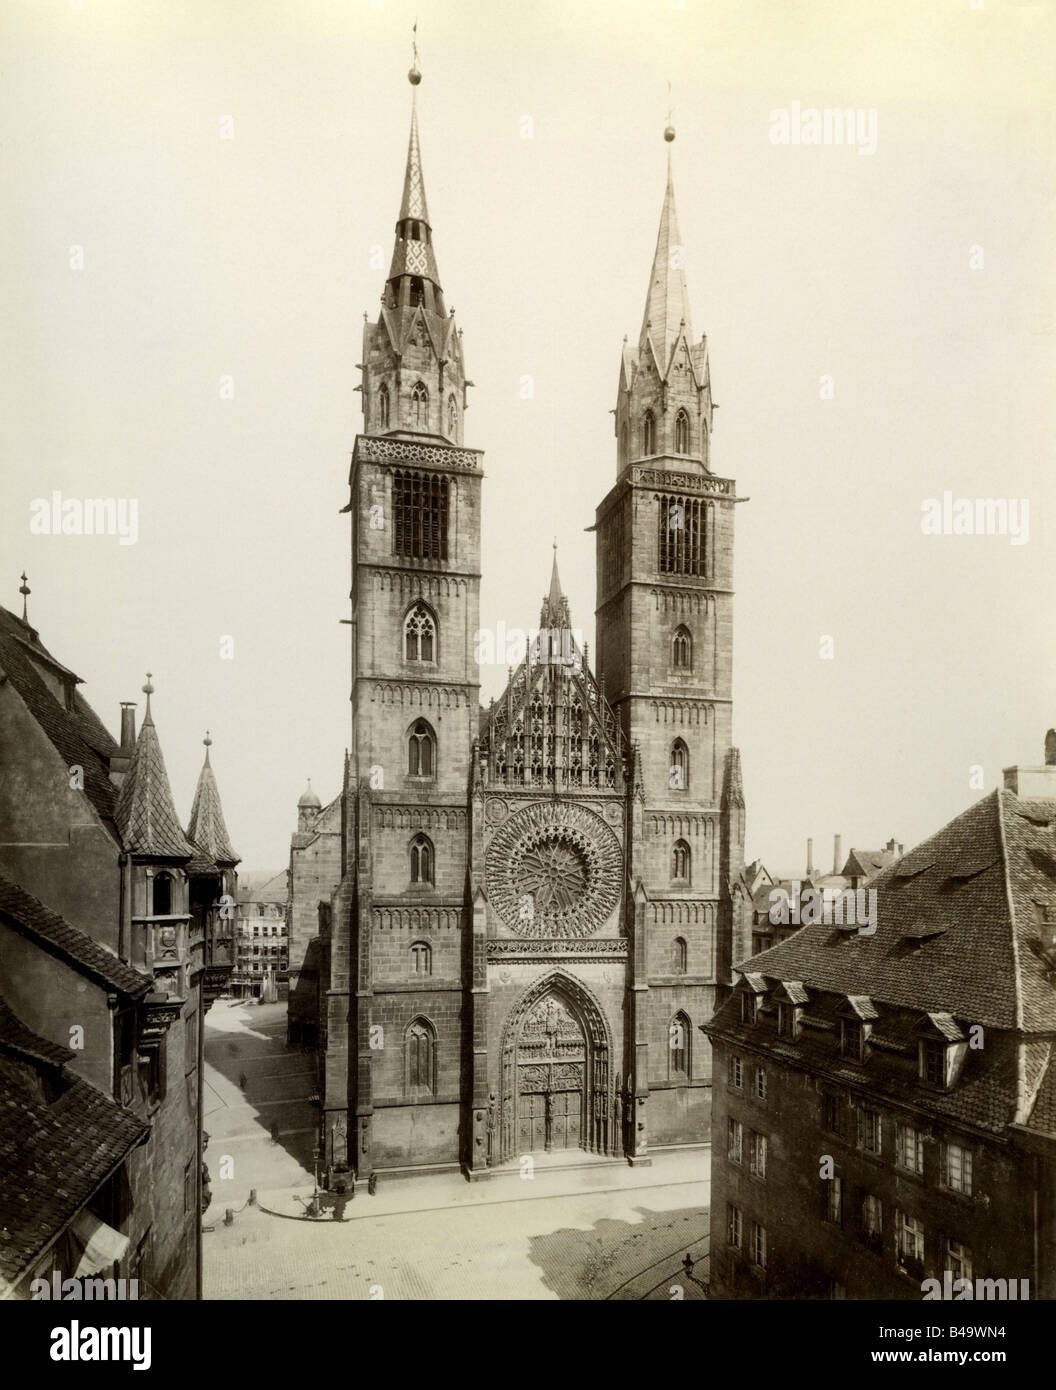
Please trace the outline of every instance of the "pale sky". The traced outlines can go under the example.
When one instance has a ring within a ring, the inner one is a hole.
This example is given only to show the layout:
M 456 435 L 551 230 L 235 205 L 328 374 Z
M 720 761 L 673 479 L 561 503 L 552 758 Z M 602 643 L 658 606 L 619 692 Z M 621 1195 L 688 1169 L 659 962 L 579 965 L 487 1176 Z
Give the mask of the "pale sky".
M 462 329 L 471 390 L 465 442 L 485 450 L 482 626 L 534 624 L 556 539 L 574 621 L 593 644 L 594 509 L 616 478 L 612 417 L 622 336 L 639 333 L 665 178 L 666 81 L 673 85 L 675 182 L 695 332 L 708 334 L 717 413 L 711 464 L 752 500 L 737 509 L 734 716 L 748 807 L 747 852 L 777 870 L 802 869 L 807 835 L 825 868 L 838 830 L 845 849 L 924 839 L 977 798 L 968 770 L 980 764 L 988 792 L 1006 764 L 1041 762 L 1044 730 L 1056 723 L 1054 324 L 1055 5 L 1004 0 L 769 0 L 532 3 L 336 0 L 8 0 L 0 14 L 5 215 L 0 223 L 5 371 L 0 379 L 0 603 L 20 612 L 19 571 L 30 574 L 30 619 L 110 727 L 152 670 L 155 715 L 181 817 L 187 819 L 207 726 L 230 833 L 247 870 L 285 867 L 297 799 L 309 775 L 324 801 L 337 793 L 348 732 L 348 461 L 361 417 L 357 393 L 363 311 L 376 315 L 399 205 L 410 108 L 410 26 L 419 17 L 422 157 L 441 280 Z M 139 538 L 30 535 L 30 503 L 53 493 L 138 500 Z M 798 104 L 876 110 L 877 150 L 771 144 L 771 112 Z M 1028 499 L 1029 537 L 921 534 L 921 503 L 943 496 Z M 505 671 L 484 667 L 482 699 L 500 693 Z

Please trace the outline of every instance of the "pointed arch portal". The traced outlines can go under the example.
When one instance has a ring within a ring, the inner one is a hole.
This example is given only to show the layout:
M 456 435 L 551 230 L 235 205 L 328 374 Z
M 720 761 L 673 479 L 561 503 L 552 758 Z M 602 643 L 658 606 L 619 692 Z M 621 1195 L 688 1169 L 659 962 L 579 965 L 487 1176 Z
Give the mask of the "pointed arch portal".
M 500 1162 L 534 1152 L 581 1148 L 590 1152 L 617 1152 L 610 1070 L 611 1044 L 607 1025 L 596 999 L 581 982 L 557 970 L 537 981 L 527 989 L 509 1015 L 503 1038 Z

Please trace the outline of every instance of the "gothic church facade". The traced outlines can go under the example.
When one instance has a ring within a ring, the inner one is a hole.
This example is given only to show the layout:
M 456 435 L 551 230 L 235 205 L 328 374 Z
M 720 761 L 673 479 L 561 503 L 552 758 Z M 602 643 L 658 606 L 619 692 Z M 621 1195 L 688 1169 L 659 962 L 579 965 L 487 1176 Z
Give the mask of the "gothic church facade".
M 670 167 L 642 331 L 621 356 L 616 415 L 617 479 L 597 510 L 597 672 L 577 643 L 555 563 L 536 638 L 499 699 L 480 706 L 478 660 L 482 454 L 464 438 L 467 386 L 460 331 L 444 303 L 424 185 L 415 108 L 392 260 L 377 322 L 365 324 L 362 363 L 363 431 L 356 437 L 350 470 L 352 726 L 342 794 L 324 810 L 313 793 L 302 799 L 291 855 L 291 1033 L 319 1045 L 323 1148 L 329 1180 L 460 1166 L 471 1179 L 527 1155 L 573 1149 L 647 1163 L 651 1148 L 709 1139 L 711 1050 L 700 1029 L 729 991 L 735 939 L 743 939 L 751 905 L 742 881 L 745 814 L 738 755 L 731 742 L 732 555 L 735 484 L 711 471 L 712 402 L 706 340 L 693 341 Z

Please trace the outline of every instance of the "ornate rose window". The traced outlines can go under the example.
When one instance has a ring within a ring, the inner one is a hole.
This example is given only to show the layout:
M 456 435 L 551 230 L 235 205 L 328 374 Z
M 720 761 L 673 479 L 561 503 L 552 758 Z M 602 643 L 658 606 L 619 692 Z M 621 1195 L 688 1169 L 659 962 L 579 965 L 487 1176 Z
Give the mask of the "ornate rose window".
M 618 838 L 597 814 L 569 803 L 536 803 L 511 815 L 496 831 L 487 850 L 486 869 L 489 898 L 504 922 L 522 936 L 588 936 L 606 920 L 620 899 L 622 856 Z

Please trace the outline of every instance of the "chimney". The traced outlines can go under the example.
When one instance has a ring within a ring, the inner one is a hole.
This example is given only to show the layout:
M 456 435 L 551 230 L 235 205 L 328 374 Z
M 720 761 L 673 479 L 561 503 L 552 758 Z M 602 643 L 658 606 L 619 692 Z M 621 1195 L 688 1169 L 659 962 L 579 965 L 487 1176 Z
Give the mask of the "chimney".
M 807 857 L 806 876 L 809 878 L 813 876 L 813 838 L 807 838 Z
M 839 875 L 842 868 L 842 837 L 838 832 L 834 838 L 834 851 L 833 874 Z
M 1003 770 L 1005 788 L 1024 798 L 1056 798 L 1056 730 L 1050 729 L 1046 735 L 1044 745 L 1044 764 L 1040 766 L 1014 766 Z
M 111 782 L 119 788 L 122 784 L 130 764 L 135 745 L 135 702 L 121 702 L 121 723 L 119 751 L 110 756 L 108 769 Z
M 897 858 L 903 857 L 904 849 L 904 845 L 891 838 L 885 847 L 886 851 L 891 853 Z

